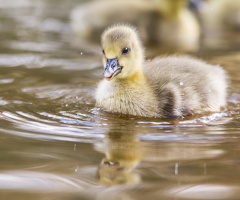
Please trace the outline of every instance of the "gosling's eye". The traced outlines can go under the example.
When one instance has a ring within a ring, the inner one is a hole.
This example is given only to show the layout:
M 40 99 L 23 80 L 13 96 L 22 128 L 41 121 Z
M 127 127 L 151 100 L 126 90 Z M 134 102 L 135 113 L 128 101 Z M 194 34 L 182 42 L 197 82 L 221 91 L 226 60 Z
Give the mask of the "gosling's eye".
M 102 50 L 103 55 L 105 55 L 105 52 L 106 51 Z
M 130 48 L 126 47 L 122 50 L 122 54 L 125 55 L 129 53 L 129 49 Z

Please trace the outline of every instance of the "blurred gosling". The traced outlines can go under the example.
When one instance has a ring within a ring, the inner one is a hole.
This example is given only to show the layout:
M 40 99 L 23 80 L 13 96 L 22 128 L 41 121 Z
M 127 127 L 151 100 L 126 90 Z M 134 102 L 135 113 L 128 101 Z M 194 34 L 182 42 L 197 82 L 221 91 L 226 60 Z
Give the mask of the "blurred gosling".
M 187 57 L 179 57 L 175 56 L 165 57 L 158 57 L 150 61 L 144 61 L 144 50 L 136 30 L 130 26 L 124 25 L 114 25 L 103 32 L 101 40 L 103 52 L 104 76 L 106 78 L 99 83 L 96 93 L 96 106 L 107 112 L 119 113 L 123 114 L 147 117 L 180 117 L 186 115 L 191 115 L 197 113 L 212 111 L 220 111 L 220 108 L 226 105 L 226 89 L 227 87 L 225 71 L 220 67 L 207 64 L 199 60 Z
M 74 33 L 82 39 L 92 42 L 100 42 L 98 36 L 102 33 L 104 29 L 113 24 L 120 23 L 127 23 L 135 25 L 138 29 L 143 42 L 149 45 L 156 44 L 160 47 L 172 50 L 173 49 L 179 51 L 194 51 L 198 49 L 200 33 L 200 27 L 195 17 L 188 8 L 189 0 L 159 0 L 153 1 L 135 0 L 124 0 L 122 1 L 96 1 L 83 4 L 72 11 L 71 16 L 71 26 Z

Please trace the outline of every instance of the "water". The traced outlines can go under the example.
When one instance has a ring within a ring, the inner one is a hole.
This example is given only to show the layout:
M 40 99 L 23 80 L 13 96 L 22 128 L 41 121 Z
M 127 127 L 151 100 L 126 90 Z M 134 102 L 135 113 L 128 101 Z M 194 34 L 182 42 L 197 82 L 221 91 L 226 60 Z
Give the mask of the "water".
M 19 0 L 14 2 L 1 0 L 0 9 L 0 86 L 0 199 L 56 199 L 60 200 L 91 199 L 103 200 L 168 199 L 239 199 L 240 193 L 240 172 L 239 168 L 240 156 L 239 144 L 240 140 L 240 67 L 240 47 L 231 41 L 222 43 L 230 45 L 224 46 L 211 44 L 195 55 L 213 64 L 221 64 L 228 72 L 231 83 L 229 90 L 228 107 L 220 113 L 216 113 L 206 116 L 197 116 L 180 119 L 161 119 L 129 118 L 115 114 L 108 114 L 100 111 L 94 107 L 94 93 L 96 85 L 102 77 L 101 55 L 94 49 L 77 48 L 69 28 L 68 18 L 70 10 L 80 1 L 37 1 Z

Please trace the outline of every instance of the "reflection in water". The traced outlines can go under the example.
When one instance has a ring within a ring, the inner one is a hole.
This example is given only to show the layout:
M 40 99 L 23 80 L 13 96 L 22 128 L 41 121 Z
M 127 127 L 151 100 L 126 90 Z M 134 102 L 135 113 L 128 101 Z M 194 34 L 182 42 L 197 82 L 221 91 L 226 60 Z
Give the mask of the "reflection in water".
M 122 127 L 112 125 L 112 127 L 106 132 L 105 153 L 106 157 L 102 161 L 100 165 L 97 173 L 99 179 L 101 183 L 109 185 L 122 184 L 137 184 L 140 180 L 139 174 L 133 172 L 134 169 L 138 164 L 141 158 L 141 152 L 140 143 L 136 137 L 137 132 L 134 130 L 134 126 L 130 127 L 120 126 Z
M 172 160 L 175 164 L 174 174 L 180 176 L 182 175 L 179 171 L 179 161 L 185 161 L 189 160 L 194 161 L 194 160 L 215 158 L 224 154 L 224 150 L 218 149 L 217 145 L 212 144 L 206 140 L 207 144 L 198 143 L 194 142 L 190 143 L 186 143 L 185 141 L 166 143 L 164 141 L 164 136 L 161 138 L 164 142 L 160 142 L 157 134 L 153 136 L 146 134 L 146 140 L 139 140 L 139 138 L 143 138 L 145 137 L 140 137 L 141 129 L 136 129 L 134 124 L 130 122 L 126 124 L 111 124 L 109 130 L 106 131 L 104 150 L 106 157 L 101 162 L 97 172 L 97 176 L 100 182 L 101 183 L 107 185 L 134 185 L 139 183 L 141 179 L 139 173 L 135 172 L 139 165 L 141 166 L 141 162 L 148 163 L 157 163 L 172 162 Z M 160 175 L 165 176 L 165 172 L 158 171 Z M 206 164 L 203 164 L 205 169 L 203 170 L 206 171 Z M 151 138 L 153 139 L 147 142 Z

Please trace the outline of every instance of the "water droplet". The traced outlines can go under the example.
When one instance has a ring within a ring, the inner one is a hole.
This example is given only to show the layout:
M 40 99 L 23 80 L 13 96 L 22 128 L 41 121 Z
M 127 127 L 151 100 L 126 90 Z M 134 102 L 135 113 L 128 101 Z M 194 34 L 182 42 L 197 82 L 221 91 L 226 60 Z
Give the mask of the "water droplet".
M 204 175 L 208 174 L 207 173 L 207 165 L 208 164 L 204 163 Z
M 74 144 L 74 151 L 76 151 L 76 144 Z
M 83 55 L 83 52 L 82 52 L 79 54 Z
M 78 170 L 78 165 L 76 169 L 75 170 L 75 174 Z
M 183 84 L 182 80 L 179 84 L 182 86 Z
M 175 175 L 178 175 L 178 163 L 176 163 L 175 166 Z

